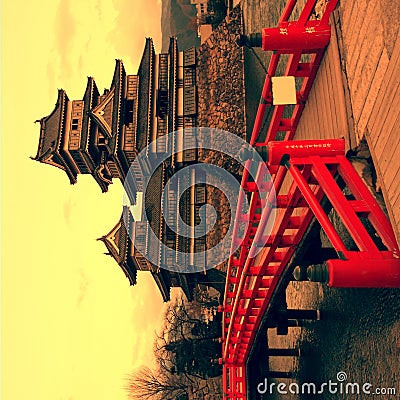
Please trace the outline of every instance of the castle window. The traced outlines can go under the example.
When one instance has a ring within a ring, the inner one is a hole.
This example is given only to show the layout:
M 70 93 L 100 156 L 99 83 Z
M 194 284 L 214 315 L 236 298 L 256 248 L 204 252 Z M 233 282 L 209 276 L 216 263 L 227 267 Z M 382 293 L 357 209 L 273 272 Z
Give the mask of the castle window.
M 133 118 L 134 112 L 133 114 L 134 106 L 134 101 L 132 100 L 126 100 L 125 105 L 125 119 L 124 121 L 126 125 L 133 123 Z
M 168 91 L 166 90 L 157 90 L 157 96 L 156 111 L 156 115 L 164 119 L 167 114 L 168 110 Z
M 196 84 L 195 71 L 194 69 L 189 68 L 185 68 L 184 73 L 184 84 L 187 88 L 187 86 L 192 86 Z
M 77 118 L 73 118 L 72 121 L 72 130 L 78 130 L 78 124 L 79 120 Z

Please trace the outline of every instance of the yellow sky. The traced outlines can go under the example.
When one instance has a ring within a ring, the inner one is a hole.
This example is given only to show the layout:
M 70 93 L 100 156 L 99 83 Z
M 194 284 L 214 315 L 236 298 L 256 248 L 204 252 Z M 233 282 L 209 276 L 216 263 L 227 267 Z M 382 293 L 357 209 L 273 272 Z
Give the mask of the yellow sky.
M 138 286 L 130 287 L 127 279 L 114 261 L 103 254 L 106 247 L 95 239 L 109 231 L 120 217 L 123 190 L 117 181 L 105 195 L 90 176 L 79 176 L 76 186 L 71 186 L 66 175 L 58 169 L 29 160 L 36 153 L 40 127 L 32 122 L 53 111 L 58 88 L 65 89 L 70 99 L 79 99 L 83 96 L 87 76 L 94 76 L 100 90 L 110 85 L 116 58 L 122 58 L 128 73 L 136 73 L 146 36 L 154 37 L 157 51 L 161 46 L 160 21 L 160 0 L 120 0 L 50 1 L 8 0 L 2 2 L 2 87 L 1 100 L 2 168 L 2 398 L 6 400 L 38 399 L 51 400 L 125 399 L 124 377 L 135 367 L 151 359 L 154 331 L 160 323 L 162 301 L 154 283 L 147 273 L 138 273 Z

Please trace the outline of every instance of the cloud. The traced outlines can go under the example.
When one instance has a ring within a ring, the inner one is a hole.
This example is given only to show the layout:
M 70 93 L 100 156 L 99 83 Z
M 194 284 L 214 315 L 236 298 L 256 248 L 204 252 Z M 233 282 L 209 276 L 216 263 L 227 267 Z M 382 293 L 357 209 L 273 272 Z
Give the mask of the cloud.
M 136 50 L 144 48 L 145 37 L 154 37 L 156 48 L 161 48 L 161 6 L 159 0 L 149 0 L 138 2 L 133 2 L 130 0 L 114 0 L 115 7 L 118 11 L 114 27 L 109 34 L 108 38 L 113 44 L 116 50 L 122 53 L 131 53 Z
M 76 307 L 79 307 L 82 303 L 86 295 L 89 284 L 89 280 L 86 275 L 83 269 L 79 269 L 80 277 L 79 283 L 80 282 L 78 297 L 76 305 Z
M 72 11 L 71 0 L 64 0 L 60 2 L 57 11 L 55 21 L 55 38 L 57 51 L 59 52 L 61 59 L 61 64 L 65 72 L 69 73 L 71 69 L 69 54 L 72 46 L 72 42 L 76 31 L 76 21 L 73 15 Z
M 69 197 L 67 201 L 64 204 L 63 210 L 64 218 L 65 221 L 67 225 L 70 225 L 71 219 L 71 215 L 73 210 L 76 206 L 76 202 L 73 201 L 71 197 Z
M 153 294 L 153 301 L 149 301 L 149 294 L 158 290 L 151 274 L 146 272 L 138 273 L 138 284 L 130 289 L 133 301 L 132 306 L 131 317 L 132 325 L 138 328 L 132 341 L 132 364 L 135 369 L 141 365 L 154 366 L 153 344 L 156 336 L 156 331 L 160 329 L 167 304 L 162 302 L 161 295 L 157 294 L 158 299 Z
M 48 86 L 49 94 L 48 92 L 49 97 L 53 96 L 55 98 L 57 95 L 55 88 L 57 87 L 56 84 L 55 60 L 54 59 L 47 64 L 46 72 L 47 88 Z
M 154 367 L 155 360 L 153 351 L 153 347 L 156 336 L 156 331 L 153 327 L 148 326 L 144 329 L 141 325 L 140 331 L 136 332 L 134 337 L 132 339 L 132 356 L 131 360 L 133 368 L 137 368 L 143 365 L 146 365 L 150 367 Z M 139 324 L 136 322 L 136 327 Z

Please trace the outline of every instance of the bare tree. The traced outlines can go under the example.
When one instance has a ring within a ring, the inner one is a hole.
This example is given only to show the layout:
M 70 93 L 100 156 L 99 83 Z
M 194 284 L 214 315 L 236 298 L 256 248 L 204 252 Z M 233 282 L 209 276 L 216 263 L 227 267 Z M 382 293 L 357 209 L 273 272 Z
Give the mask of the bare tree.
M 129 399 L 150 400 L 175 400 L 200 399 L 213 398 L 220 393 L 213 384 L 212 380 L 207 380 L 199 378 L 191 377 L 187 375 L 176 375 L 168 373 L 156 373 L 147 367 L 143 367 L 128 378 L 128 383 L 127 388 Z
M 199 399 L 211 399 L 218 398 L 220 394 L 220 377 L 210 379 L 210 376 L 216 376 L 220 374 L 220 366 L 215 366 L 215 359 L 212 355 L 221 346 L 211 337 L 219 335 L 219 325 L 211 330 L 202 316 L 202 305 L 196 302 L 186 303 L 181 297 L 168 304 L 164 317 L 164 325 L 162 329 L 156 336 L 153 348 L 157 366 L 155 371 L 145 367 L 131 374 L 128 380 L 127 388 L 130 399 L 140 399 L 145 400 L 150 399 L 161 400 L 176 399 L 180 400 Z
M 161 374 L 153 371 L 147 367 L 143 367 L 129 377 L 127 387 L 129 398 L 134 399 L 141 399 L 145 400 L 150 399 L 174 399 L 182 396 L 188 393 L 188 385 L 181 379 L 172 375 Z
M 194 298 L 197 303 L 202 307 L 211 309 L 215 308 L 216 309 L 220 303 L 219 301 L 220 297 L 220 294 L 216 289 L 212 288 L 203 289 L 203 288 L 198 287 L 194 289 Z
M 220 346 L 218 343 L 218 338 L 220 334 L 220 321 L 209 319 L 205 311 L 206 307 L 195 301 L 188 303 L 182 299 L 178 299 L 174 302 L 171 302 L 165 314 L 165 324 L 163 329 L 156 339 L 154 349 L 155 356 L 161 367 L 169 371 L 174 368 L 176 373 L 187 373 L 205 378 L 219 375 L 221 371 L 219 366 L 215 364 L 215 359 L 219 358 L 220 354 Z

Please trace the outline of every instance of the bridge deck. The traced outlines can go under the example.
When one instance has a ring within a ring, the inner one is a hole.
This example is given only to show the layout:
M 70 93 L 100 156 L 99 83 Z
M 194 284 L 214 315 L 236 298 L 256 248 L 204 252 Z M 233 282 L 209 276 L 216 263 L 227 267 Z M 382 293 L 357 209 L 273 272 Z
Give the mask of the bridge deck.
M 367 140 L 378 177 L 378 184 L 382 189 L 389 216 L 399 244 L 400 242 L 400 159 L 397 155 L 400 143 L 399 125 L 400 119 L 400 38 L 399 33 L 400 7 L 389 0 L 376 1 L 356 0 L 341 0 L 338 8 L 333 14 L 333 25 L 331 41 L 321 65 L 295 136 L 296 140 L 309 138 L 318 139 L 336 138 L 345 137 L 348 147 L 355 148 L 363 138 Z

